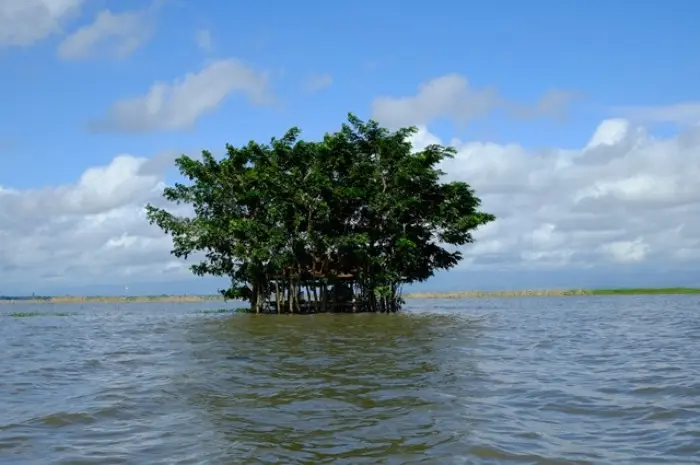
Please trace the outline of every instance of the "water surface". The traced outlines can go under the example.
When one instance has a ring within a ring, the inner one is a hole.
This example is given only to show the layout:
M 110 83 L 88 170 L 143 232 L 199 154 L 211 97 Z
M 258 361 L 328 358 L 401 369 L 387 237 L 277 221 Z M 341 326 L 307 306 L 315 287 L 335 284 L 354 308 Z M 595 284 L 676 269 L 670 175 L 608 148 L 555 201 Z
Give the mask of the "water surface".
M 381 464 L 699 464 L 700 448 L 700 297 L 694 296 L 588 297 L 409 301 L 409 311 L 398 315 L 255 316 L 213 312 L 221 303 L 184 304 L 0 305 L 0 463 L 17 464 Z

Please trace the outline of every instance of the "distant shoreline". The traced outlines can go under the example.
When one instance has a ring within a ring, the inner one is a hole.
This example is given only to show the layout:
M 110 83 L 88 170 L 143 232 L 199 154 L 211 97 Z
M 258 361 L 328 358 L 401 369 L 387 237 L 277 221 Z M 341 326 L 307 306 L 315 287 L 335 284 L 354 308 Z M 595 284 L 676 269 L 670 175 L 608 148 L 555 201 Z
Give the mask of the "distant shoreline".
M 481 298 L 537 297 L 592 296 L 635 295 L 661 295 L 700 294 L 700 288 L 673 287 L 675 288 L 631 288 L 609 289 L 571 289 L 496 291 L 468 291 L 446 292 L 417 292 L 404 294 L 406 299 L 458 299 Z M 154 296 L 48 296 L 42 297 L 26 296 L 0 296 L 0 304 L 26 303 L 82 304 L 87 303 L 188 303 L 212 301 L 223 301 L 223 298 L 217 295 L 158 295 Z

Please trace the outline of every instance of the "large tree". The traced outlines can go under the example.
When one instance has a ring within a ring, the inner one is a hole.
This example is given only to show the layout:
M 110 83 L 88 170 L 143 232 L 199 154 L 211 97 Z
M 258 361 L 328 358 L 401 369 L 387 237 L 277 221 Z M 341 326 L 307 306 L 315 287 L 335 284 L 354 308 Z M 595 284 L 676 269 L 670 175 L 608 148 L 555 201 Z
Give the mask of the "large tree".
M 435 144 L 418 151 L 413 150 L 410 140 L 417 128 L 409 127 L 390 132 L 373 121 L 363 122 L 351 114 L 340 130 L 314 142 L 300 140 L 298 128 L 291 129 L 280 139 L 273 139 L 267 144 L 252 142 L 242 147 L 227 146 L 227 155 L 218 161 L 206 150 L 199 161 L 184 155 L 175 160 L 180 172 L 189 182 L 164 189 L 164 196 L 168 201 L 193 206 L 193 216 L 179 216 L 151 205 L 146 206 L 148 218 L 173 238 L 173 255 L 185 258 L 196 252 L 204 253 L 205 260 L 191 267 L 197 275 L 229 276 L 231 287 L 221 291 L 225 297 L 249 300 L 254 311 L 264 309 L 272 292 L 277 296 L 276 310 L 301 311 L 297 295 L 304 283 L 315 281 L 313 291 L 317 300 L 316 287 L 320 286 L 322 295 L 342 277 L 351 276 L 363 309 L 373 311 L 397 311 L 401 304 L 400 289 L 403 284 L 426 280 L 437 271 L 454 267 L 463 258 L 457 247 L 473 242 L 472 232 L 478 227 L 494 220 L 494 216 L 479 210 L 480 201 L 468 184 L 461 182 L 442 183 L 443 173 L 438 168 L 441 161 L 454 155 L 454 149 Z

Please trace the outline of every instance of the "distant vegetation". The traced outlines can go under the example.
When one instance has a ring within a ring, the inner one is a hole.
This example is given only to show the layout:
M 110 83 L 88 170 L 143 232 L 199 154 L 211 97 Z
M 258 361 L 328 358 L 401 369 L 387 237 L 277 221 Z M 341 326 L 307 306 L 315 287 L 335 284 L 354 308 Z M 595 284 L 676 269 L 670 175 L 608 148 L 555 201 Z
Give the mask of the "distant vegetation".
M 594 295 L 631 295 L 654 294 L 700 294 L 700 288 L 695 288 L 676 287 L 672 288 L 632 288 L 610 289 L 603 289 L 588 291 L 590 293 Z
M 127 303 L 132 302 L 136 303 L 157 302 L 192 302 L 215 301 L 224 300 L 220 295 L 175 295 L 161 294 L 163 295 L 141 296 L 0 296 L 0 303 L 14 302 L 51 303 Z
M 57 317 L 65 317 L 75 315 L 71 313 L 61 312 L 55 313 L 33 312 L 14 312 L 2 316 L 7 316 L 15 318 L 27 318 L 44 316 Z
M 449 298 L 449 299 L 472 298 L 489 297 L 494 298 L 517 297 L 558 297 L 569 296 L 624 295 L 648 295 L 655 294 L 659 295 L 672 294 L 700 294 L 700 288 L 623 288 L 619 289 L 576 289 L 532 290 L 496 291 L 468 291 L 435 293 L 425 292 L 414 293 L 407 295 L 407 298 L 426 299 Z
M 666 295 L 689 294 L 700 294 L 700 288 L 689 288 L 677 287 L 675 288 L 639 288 L 605 289 L 520 290 L 510 291 L 474 291 L 452 292 L 420 292 L 405 294 L 406 299 L 454 299 L 487 298 L 530 297 L 598 296 L 633 295 Z M 165 294 L 150 296 L 21 296 L 0 296 L 0 303 L 22 302 L 31 303 L 72 303 L 76 304 L 85 303 L 146 303 L 151 302 L 178 303 L 214 301 L 223 301 L 223 295 L 194 295 L 182 296 Z
M 220 161 L 204 150 L 200 160 L 183 155 L 175 163 L 188 182 L 164 189 L 164 198 L 176 205 L 190 205 L 195 216 L 181 216 L 168 210 L 147 205 L 148 220 L 173 237 L 173 255 L 184 258 L 199 253 L 205 258 L 191 268 L 195 274 L 230 278 L 230 287 L 221 291 L 223 297 L 250 302 L 250 310 L 257 313 L 396 312 L 402 307 L 401 286 L 429 279 L 436 271 L 451 269 L 463 259 L 458 247 L 473 242 L 472 231 L 496 219 L 493 215 L 480 211 L 480 200 L 465 182 L 445 182 L 438 165 L 455 154 L 454 148 L 433 144 L 416 152 L 409 141 L 418 129 L 410 126 L 394 132 L 351 115 L 336 133 L 326 134 L 320 142 L 299 140 L 300 131 L 294 127 L 282 137 L 263 144 L 252 141 L 243 147 L 226 146 L 227 153 Z

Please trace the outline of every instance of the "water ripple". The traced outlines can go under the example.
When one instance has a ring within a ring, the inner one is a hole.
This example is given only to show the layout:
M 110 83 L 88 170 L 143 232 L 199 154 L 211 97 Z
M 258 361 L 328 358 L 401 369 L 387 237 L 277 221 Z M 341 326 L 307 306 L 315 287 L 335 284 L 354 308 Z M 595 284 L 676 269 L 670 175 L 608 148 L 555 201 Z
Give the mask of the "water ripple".
M 692 296 L 600 297 L 412 301 L 410 311 L 401 315 L 275 316 L 260 317 L 212 312 L 214 303 L 198 305 L 23 306 L 21 318 L 0 311 L 0 464 L 273 464 L 674 464 L 698 463 L 700 447 L 700 333 L 699 298 Z

